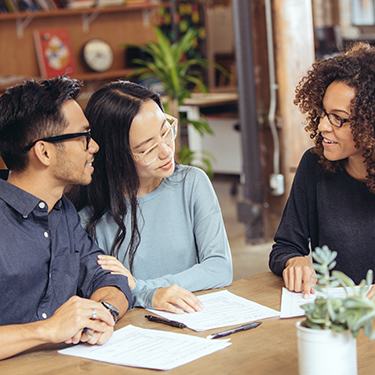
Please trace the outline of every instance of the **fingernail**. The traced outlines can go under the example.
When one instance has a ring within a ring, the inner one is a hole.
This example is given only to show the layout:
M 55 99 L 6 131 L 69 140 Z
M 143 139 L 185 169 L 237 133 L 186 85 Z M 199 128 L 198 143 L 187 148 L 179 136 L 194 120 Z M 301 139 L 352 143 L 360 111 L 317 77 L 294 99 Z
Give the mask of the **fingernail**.
M 307 293 L 306 295 L 305 293 L 303 296 L 304 299 L 307 299 L 308 297 Z

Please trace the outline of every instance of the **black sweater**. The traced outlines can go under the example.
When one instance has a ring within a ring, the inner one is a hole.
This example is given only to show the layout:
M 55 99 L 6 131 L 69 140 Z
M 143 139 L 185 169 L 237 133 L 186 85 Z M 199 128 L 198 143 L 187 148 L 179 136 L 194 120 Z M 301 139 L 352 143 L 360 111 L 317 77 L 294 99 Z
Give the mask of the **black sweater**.
M 324 171 L 322 165 L 317 162 L 319 158 L 310 148 L 303 156 L 297 170 L 289 197 L 284 210 L 280 224 L 274 238 L 275 243 L 270 254 L 269 266 L 274 273 L 281 276 L 287 259 L 297 256 L 307 256 L 310 251 L 310 240 L 312 249 L 326 245 L 332 250 L 338 251 L 336 269 L 343 272 L 353 279 L 357 285 L 365 277 L 368 269 L 375 270 L 375 194 L 370 193 L 365 183 L 355 180 L 344 171 L 339 171 L 335 173 Z

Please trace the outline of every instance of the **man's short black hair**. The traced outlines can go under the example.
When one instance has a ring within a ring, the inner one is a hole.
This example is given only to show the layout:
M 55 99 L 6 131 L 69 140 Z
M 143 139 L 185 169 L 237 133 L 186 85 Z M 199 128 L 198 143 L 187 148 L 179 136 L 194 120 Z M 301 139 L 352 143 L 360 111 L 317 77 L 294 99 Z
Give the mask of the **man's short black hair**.
M 67 100 L 76 99 L 79 94 L 81 86 L 80 81 L 65 76 L 61 76 L 39 82 L 33 79 L 24 82 L 23 84 L 8 88 L 4 94 L 0 97 L 0 155 L 9 169 L 16 171 L 21 171 L 25 169 L 28 163 L 28 155 L 22 151 L 25 146 L 37 139 L 47 137 L 58 134 L 68 125 L 61 111 L 62 106 Z

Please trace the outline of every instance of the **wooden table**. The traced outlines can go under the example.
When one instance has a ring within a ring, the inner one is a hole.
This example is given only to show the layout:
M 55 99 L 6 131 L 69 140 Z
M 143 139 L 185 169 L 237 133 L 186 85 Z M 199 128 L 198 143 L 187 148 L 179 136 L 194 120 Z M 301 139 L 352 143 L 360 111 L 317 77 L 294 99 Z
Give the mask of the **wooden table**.
M 213 375 L 220 374 L 262 374 L 289 375 L 298 374 L 298 361 L 295 323 L 301 318 L 284 319 L 272 318 L 263 321 L 262 325 L 253 330 L 237 333 L 230 336 L 232 345 L 224 349 L 174 369 L 165 372 L 169 374 L 187 374 L 192 375 L 208 374 Z M 141 369 L 115 365 L 58 354 L 57 350 L 67 346 L 64 344 L 58 345 L 40 347 L 6 360 L 0 361 L 0 375 L 41 374 L 87 374 L 91 375 L 118 374 L 155 374 L 156 370 Z M 226 289 L 235 294 L 274 309 L 280 310 L 282 279 L 269 272 L 232 282 Z M 118 322 L 117 329 L 130 324 L 143 328 L 166 330 L 203 337 L 218 330 L 195 332 L 188 329 L 179 329 L 155 323 L 150 322 L 144 318 L 145 309 L 132 309 Z M 357 341 L 358 361 L 358 371 L 359 375 L 373 374 L 375 365 L 375 342 L 370 343 L 367 337 L 361 333 Z M 196 294 L 208 293 L 204 291 Z

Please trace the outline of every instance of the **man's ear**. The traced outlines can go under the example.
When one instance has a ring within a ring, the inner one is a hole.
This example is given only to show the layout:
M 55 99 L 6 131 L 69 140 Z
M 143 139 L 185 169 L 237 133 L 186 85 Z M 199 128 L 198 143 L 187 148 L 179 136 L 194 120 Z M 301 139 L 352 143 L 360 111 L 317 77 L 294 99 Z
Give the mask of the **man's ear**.
M 54 149 L 53 144 L 46 142 L 42 141 L 38 141 L 32 149 L 36 158 L 44 165 L 48 167 L 51 163 L 51 157 L 53 157 L 53 155 Z

